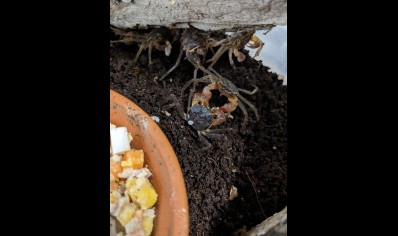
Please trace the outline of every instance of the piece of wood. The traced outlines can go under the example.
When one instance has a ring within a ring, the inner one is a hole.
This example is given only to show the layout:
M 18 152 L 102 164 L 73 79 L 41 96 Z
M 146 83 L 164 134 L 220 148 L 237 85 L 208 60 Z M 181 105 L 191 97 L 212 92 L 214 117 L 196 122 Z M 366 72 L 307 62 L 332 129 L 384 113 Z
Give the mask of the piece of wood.
M 161 26 L 181 28 L 186 28 L 190 25 L 199 29 L 207 31 L 211 30 L 232 29 L 257 26 L 261 28 L 266 28 L 271 25 L 287 25 L 287 0 L 130 0 L 110 0 L 110 24 L 119 28 L 129 28 L 133 29 L 157 26 Z
M 248 232 L 247 231 L 247 236 L 286 236 L 287 234 L 287 205 L 283 210 L 279 212 L 268 218 Z

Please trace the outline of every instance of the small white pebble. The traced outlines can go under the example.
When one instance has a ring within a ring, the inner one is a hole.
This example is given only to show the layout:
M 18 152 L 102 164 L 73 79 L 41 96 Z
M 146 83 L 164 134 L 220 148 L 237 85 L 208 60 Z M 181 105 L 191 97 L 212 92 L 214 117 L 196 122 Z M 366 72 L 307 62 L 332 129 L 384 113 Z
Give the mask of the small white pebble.
M 188 123 L 189 125 L 193 125 L 195 123 L 191 120 L 189 120 Z
M 155 122 L 159 123 L 160 122 L 160 118 L 156 116 L 151 116 L 151 117 Z
M 278 148 L 275 146 L 273 146 L 273 150 L 276 150 Z

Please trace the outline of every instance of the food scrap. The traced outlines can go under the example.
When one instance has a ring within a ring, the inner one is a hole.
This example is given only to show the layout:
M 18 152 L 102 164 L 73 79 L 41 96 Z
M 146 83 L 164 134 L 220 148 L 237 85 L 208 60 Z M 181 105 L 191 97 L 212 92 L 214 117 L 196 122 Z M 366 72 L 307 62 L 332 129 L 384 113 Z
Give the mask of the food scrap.
M 126 127 L 120 127 L 110 124 L 110 205 L 111 227 L 111 232 L 117 233 L 117 236 L 149 236 L 152 232 L 155 215 L 155 208 L 154 206 L 157 201 L 157 194 L 149 179 L 152 175 L 149 169 L 144 166 L 144 154 L 143 150 L 139 150 L 131 149 L 130 144 L 133 138 Z

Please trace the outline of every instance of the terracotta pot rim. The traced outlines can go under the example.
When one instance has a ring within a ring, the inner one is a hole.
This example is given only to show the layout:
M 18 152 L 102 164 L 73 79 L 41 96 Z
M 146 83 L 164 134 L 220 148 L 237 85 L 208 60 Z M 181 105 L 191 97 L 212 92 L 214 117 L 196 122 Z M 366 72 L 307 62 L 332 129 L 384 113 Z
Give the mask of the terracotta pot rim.
M 110 99 L 111 121 L 112 123 L 112 111 L 117 110 L 123 114 L 124 120 L 127 119 L 131 124 L 138 123 L 141 130 L 144 134 L 141 143 L 148 139 L 151 140 L 145 147 L 151 152 L 148 156 L 153 155 L 157 156 L 156 160 L 150 160 L 153 165 L 157 165 L 154 168 L 162 169 L 160 176 L 155 177 L 156 173 L 153 173 L 153 178 L 158 178 L 158 182 L 162 182 L 165 186 L 158 186 L 167 196 L 162 198 L 162 208 L 159 208 L 158 216 L 166 215 L 170 219 L 155 218 L 154 230 L 152 235 L 175 235 L 184 236 L 189 235 L 189 213 L 187 195 L 185 184 L 180 165 L 174 150 L 166 136 L 156 122 L 143 110 L 133 102 L 122 95 L 110 89 Z M 163 212 L 166 210 L 172 212 Z M 134 138 L 133 145 L 134 147 Z M 157 226 L 158 219 L 159 221 Z

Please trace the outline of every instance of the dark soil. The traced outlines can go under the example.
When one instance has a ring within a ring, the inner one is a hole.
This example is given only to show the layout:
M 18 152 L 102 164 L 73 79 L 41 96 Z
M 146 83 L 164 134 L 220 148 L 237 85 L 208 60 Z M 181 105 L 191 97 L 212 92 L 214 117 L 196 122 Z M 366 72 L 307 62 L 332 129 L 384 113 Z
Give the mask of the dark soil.
M 261 63 L 249 57 L 242 63 L 235 62 L 237 69 L 233 70 L 229 64 L 226 52 L 213 68 L 240 88 L 252 90 L 254 84 L 260 89 L 255 95 L 243 95 L 259 110 L 260 120 L 257 122 L 253 111 L 246 105 L 250 118 L 245 130 L 240 130 L 244 115 L 239 108 L 232 112 L 233 117 L 222 124 L 217 128 L 234 128 L 235 131 L 227 133 L 216 139 L 208 139 L 213 146 L 208 150 L 203 152 L 204 143 L 199 140 L 197 133 L 178 114 L 177 109 L 173 108 L 169 109 L 170 117 L 163 112 L 166 107 L 161 104 L 168 95 L 175 94 L 183 106 L 187 106 L 189 88 L 181 95 L 181 88 L 193 75 L 193 66 L 186 60 L 182 60 L 181 65 L 162 82 L 156 83 L 154 78 L 162 76 L 176 61 L 179 45 L 175 44 L 169 58 L 162 52 L 153 49 L 152 56 L 154 62 L 151 66 L 147 66 L 147 50 L 143 52 L 138 63 L 134 68 L 130 65 L 133 55 L 138 49 L 137 45 L 116 45 L 111 47 L 110 56 L 111 88 L 133 101 L 149 114 L 160 118 L 160 126 L 170 141 L 176 153 L 184 175 L 188 196 L 190 219 L 190 235 L 232 235 L 244 228 L 248 230 L 283 208 L 287 205 L 287 86 L 282 86 L 282 81 L 278 80 L 276 74 L 269 72 L 269 68 L 262 66 Z M 223 103 L 227 100 L 215 92 L 211 101 L 214 106 Z M 232 185 L 238 189 L 238 197 L 230 201 L 229 196 Z

